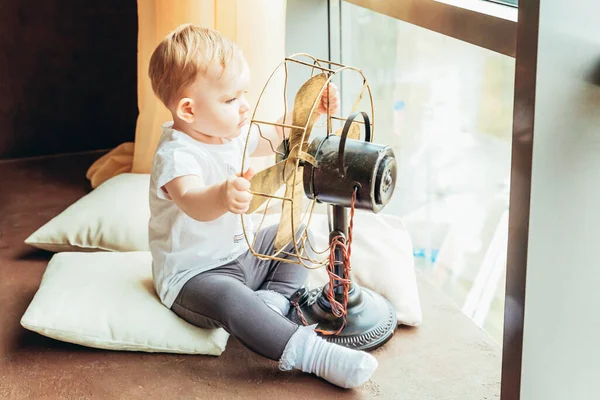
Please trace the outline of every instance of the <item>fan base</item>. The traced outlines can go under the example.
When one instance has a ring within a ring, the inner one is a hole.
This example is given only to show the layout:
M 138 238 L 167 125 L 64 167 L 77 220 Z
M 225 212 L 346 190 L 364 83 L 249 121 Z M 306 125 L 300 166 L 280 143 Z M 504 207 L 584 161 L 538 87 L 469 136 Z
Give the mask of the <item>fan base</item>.
M 353 283 L 349 293 L 346 322 L 344 329 L 337 335 L 321 335 L 325 340 L 350 348 L 368 351 L 373 350 L 383 345 L 393 336 L 397 323 L 396 311 L 388 300 L 371 290 L 359 286 Z M 323 287 L 309 291 L 304 287 L 300 289 L 292 296 L 291 301 L 297 303 L 308 325 L 318 324 L 317 329 L 336 332 L 343 323 L 343 318 L 338 318 L 332 313 L 330 303 L 326 295 L 329 285 Z M 302 320 L 294 306 L 288 316 L 296 324 L 303 325 Z M 338 294 L 335 299 L 341 302 L 342 297 Z

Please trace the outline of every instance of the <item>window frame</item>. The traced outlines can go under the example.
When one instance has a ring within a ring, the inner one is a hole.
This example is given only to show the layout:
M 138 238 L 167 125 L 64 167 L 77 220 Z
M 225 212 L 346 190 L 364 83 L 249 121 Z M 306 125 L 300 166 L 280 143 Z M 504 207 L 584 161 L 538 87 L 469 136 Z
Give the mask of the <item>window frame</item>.
M 516 52 L 517 22 L 515 7 L 481 1 L 480 6 L 486 5 L 514 13 L 514 18 L 506 18 L 492 12 L 475 11 L 471 9 L 457 5 L 461 1 L 451 0 L 438 1 L 434 0 L 342 0 L 344 1 L 435 32 L 484 48 L 515 58 Z

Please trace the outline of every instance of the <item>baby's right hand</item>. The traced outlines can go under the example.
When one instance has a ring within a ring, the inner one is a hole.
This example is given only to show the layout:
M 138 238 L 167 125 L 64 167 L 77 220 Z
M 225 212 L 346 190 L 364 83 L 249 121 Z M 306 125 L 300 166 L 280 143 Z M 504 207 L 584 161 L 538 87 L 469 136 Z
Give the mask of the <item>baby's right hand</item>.
M 224 191 L 225 203 L 227 210 L 235 214 L 243 214 L 248 210 L 253 195 L 247 191 L 250 189 L 250 179 L 254 176 L 254 171 L 250 168 L 243 174 L 238 174 L 227 179 L 224 186 Z

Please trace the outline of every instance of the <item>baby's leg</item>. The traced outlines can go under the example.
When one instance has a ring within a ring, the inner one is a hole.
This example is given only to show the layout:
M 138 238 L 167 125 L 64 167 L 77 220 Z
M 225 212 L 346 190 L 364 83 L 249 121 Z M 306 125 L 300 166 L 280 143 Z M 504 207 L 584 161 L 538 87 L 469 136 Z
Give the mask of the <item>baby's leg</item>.
M 260 297 L 275 309 L 277 309 L 282 315 L 286 316 L 289 312 L 291 305 L 289 300 L 292 294 L 302 287 L 306 281 L 308 274 L 308 269 L 301 265 L 281 262 L 275 262 L 270 269 L 269 273 L 257 292 Z
M 205 328 L 223 327 L 249 349 L 263 356 L 279 362 L 280 369 L 285 370 L 296 369 L 319 376 L 339 386 L 348 388 L 359 386 L 366 382 L 377 367 L 377 361 L 369 354 L 330 343 L 317 336 L 312 327 L 300 327 L 270 308 L 254 291 L 228 272 L 216 270 L 199 274 L 186 283 L 172 307 L 173 311 L 183 319 L 195 325 Z
M 280 359 L 286 345 L 296 330 L 298 326 L 271 309 L 253 290 L 234 277 L 226 274 L 211 271 L 207 271 L 189 280 L 183 288 L 172 307 L 173 311 L 183 319 L 195 325 L 205 328 L 211 328 L 222 327 L 251 350 L 263 356 L 276 361 Z
M 247 272 L 248 286 L 257 290 L 257 294 L 270 306 L 274 309 L 279 311 L 283 315 L 287 315 L 290 307 L 289 300 L 292 294 L 305 284 L 308 276 L 308 269 L 300 264 L 288 263 L 275 260 L 262 261 L 254 257 L 245 257 L 239 261 L 244 265 Z M 277 229 L 277 224 L 260 231 L 257 235 L 255 250 L 262 254 L 274 254 L 274 242 Z M 295 251 L 292 243 L 283 250 L 294 255 Z M 277 256 L 283 258 L 293 259 L 294 257 L 283 253 Z M 298 231 L 301 232 L 305 229 L 303 224 Z M 311 258 L 315 255 L 310 251 L 308 254 Z M 310 248 L 307 243 L 308 251 Z

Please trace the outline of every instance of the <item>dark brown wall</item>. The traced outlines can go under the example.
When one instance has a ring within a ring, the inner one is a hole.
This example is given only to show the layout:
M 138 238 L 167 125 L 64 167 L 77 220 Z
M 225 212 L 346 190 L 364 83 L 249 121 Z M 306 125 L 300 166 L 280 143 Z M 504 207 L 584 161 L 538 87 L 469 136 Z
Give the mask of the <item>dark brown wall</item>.
M 137 16 L 137 0 L 93 0 L 89 1 L 69 0 L 0 0 L 0 159 L 14 158 L 110 148 L 124 141 L 133 141 L 137 111 L 136 88 Z

